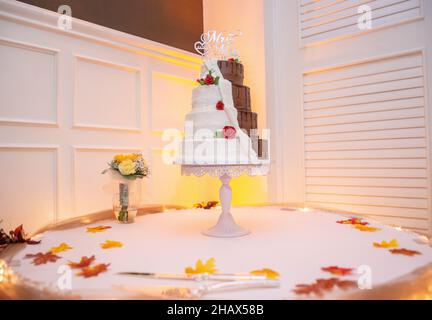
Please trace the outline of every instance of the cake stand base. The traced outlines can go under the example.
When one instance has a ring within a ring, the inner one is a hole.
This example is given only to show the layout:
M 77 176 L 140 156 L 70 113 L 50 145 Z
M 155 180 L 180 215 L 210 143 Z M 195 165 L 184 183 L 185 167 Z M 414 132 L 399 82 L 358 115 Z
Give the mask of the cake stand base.
M 220 189 L 220 199 L 222 210 L 221 214 L 216 225 L 209 229 L 203 232 L 204 235 L 214 237 L 228 238 L 233 237 L 237 237 L 244 236 L 250 233 L 249 231 L 237 225 L 230 211 L 231 204 L 232 198 L 232 190 L 229 184 L 231 178 L 228 174 L 223 174 L 220 178 L 222 185 Z

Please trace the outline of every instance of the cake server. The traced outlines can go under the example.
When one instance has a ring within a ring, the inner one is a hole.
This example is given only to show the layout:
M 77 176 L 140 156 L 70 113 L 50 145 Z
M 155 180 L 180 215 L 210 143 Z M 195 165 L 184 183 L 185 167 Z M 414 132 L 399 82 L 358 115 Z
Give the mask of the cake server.
M 209 293 L 226 290 L 240 290 L 258 288 L 276 288 L 280 286 L 279 280 L 274 280 L 267 279 L 263 280 L 252 280 L 240 281 L 220 282 L 208 284 L 202 284 L 195 288 L 189 287 L 162 286 L 144 285 L 114 285 L 113 288 L 119 290 L 135 294 L 138 299 L 142 298 L 151 299 L 198 299 Z
M 196 274 L 180 274 L 162 273 L 140 272 L 120 272 L 119 275 L 133 276 L 150 278 L 157 279 L 183 280 L 204 281 L 221 281 L 256 280 L 266 280 L 266 275 L 253 275 L 245 273 L 246 274 L 210 274 L 206 273 Z

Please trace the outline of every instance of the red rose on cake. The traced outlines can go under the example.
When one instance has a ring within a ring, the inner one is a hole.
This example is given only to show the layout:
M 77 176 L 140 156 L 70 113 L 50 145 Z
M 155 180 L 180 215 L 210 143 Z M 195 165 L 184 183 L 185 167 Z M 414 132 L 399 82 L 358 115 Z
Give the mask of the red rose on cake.
M 213 76 L 209 74 L 208 74 L 204 80 L 204 81 L 206 85 L 210 85 L 214 84 L 215 80 Z
M 238 58 L 229 58 L 228 61 L 231 62 L 241 63 L 240 59 Z
M 224 103 L 221 101 L 219 101 L 216 105 L 216 109 L 219 110 L 224 110 Z
M 212 72 L 213 71 L 209 71 L 205 78 L 197 79 L 197 82 L 201 85 L 218 85 L 220 77 L 219 76 L 215 77 L 213 77 Z
M 230 126 L 225 126 L 222 131 L 225 139 L 234 139 L 236 136 L 236 129 L 234 127 Z

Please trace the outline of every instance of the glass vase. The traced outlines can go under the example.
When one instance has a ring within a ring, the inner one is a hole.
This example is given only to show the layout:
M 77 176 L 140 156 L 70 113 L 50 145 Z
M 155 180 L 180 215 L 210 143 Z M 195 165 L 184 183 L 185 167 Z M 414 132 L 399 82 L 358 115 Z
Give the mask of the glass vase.
M 119 179 L 115 179 L 113 187 L 114 191 L 113 198 L 113 209 L 116 220 L 120 223 L 133 223 L 137 214 L 139 205 L 139 195 L 138 184 L 136 180 Z

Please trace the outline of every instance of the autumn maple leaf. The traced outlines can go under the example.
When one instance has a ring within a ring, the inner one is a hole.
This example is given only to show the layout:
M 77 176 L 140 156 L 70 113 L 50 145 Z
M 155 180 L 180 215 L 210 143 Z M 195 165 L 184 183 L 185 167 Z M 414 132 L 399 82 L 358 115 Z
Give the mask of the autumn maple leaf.
M 81 269 L 81 272 L 77 273 L 78 276 L 82 276 L 86 278 L 97 276 L 101 273 L 107 271 L 110 264 L 106 264 L 102 263 L 103 264 L 98 264 L 94 266 L 85 267 Z
M 211 258 L 207 260 L 205 264 L 200 260 L 197 261 L 194 269 L 190 267 L 185 268 L 185 273 L 190 274 L 198 274 L 205 273 L 212 274 L 216 272 L 217 270 L 215 267 L 215 258 Z
M 357 287 L 357 283 L 355 281 L 347 280 L 341 280 L 337 278 L 331 278 L 327 279 L 317 279 L 314 283 L 310 284 L 300 284 L 296 285 L 296 288 L 292 291 L 299 295 L 304 295 L 315 294 L 320 297 L 326 292 L 330 292 L 336 287 L 344 290 Z
M 68 261 L 68 266 L 74 269 L 83 268 L 90 266 L 91 263 L 95 260 L 95 256 L 93 254 L 91 257 L 83 256 L 79 262 L 76 262 Z
M 381 229 L 374 227 L 372 227 L 364 225 L 358 224 L 354 224 L 353 227 L 360 231 L 365 232 L 375 232 L 381 230 Z
M 388 241 L 383 241 L 379 243 L 380 242 L 375 242 L 373 243 L 374 247 L 381 248 L 397 248 L 399 246 L 397 240 L 395 239 L 390 240 L 392 241 L 386 242 Z
M 250 272 L 250 274 L 260 276 L 264 275 L 268 279 L 278 279 L 279 277 L 279 273 L 271 269 L 267 268 L 264 268 L 260 270 L 254 270 Z
M 104 243 L 100 244 L 100 245 L 102 249 L 119 248 L 123 246 L 124 245 L 120 242 L 112 240 L 106 240 Z
M 367 225 L 370 223 L 361 220 L 360 218 L 349 218 L 351 219 L 341 220 L 337 221 L 337 223 L 342 224 L 361 225 Z
M 0 246 L 5 246 L 9 244 L 20 243 L 26 243 L 30 245 L 38 244 L 42 241 L 38 240 L 38 241 L 32 239 L 28 237 L 23 228 L 23 225 L 18 226 L 18 227 L 11 231 L 10 231 L 8 235 L 3 229 L 0 229 Z M 2 222 L 1 218 L 0 220 L 0 224 Z
M 49 263 L 47 262 L 52 262 L 54 263 L 59 259 L 62 257 L 56 255 L 51 252 L 45 252 L 47 253 L 38 252 L 40 253 L 32 254 L 28 254 L 24 257 L 33 259 L 32 263 L 35 265 L 39 265 Z
M 334 275 L 340 276 L 351 275 L 353 270 L 352 268 L 343 268 L 336 266 L 328 266 L 330 267 L 325 267 L 321 268 L 322 270 L 323 271 L 328 272 Z
M 106 230 L 111 228 L 111 226 L 98 226 L 96 227 L 87 227 L 87 232 L 90 233 L 96 233 L 106 231 Z
M 407 249 L 403 248 L 399 249 L 394 249 L 388 250 L 393 254 L 400 254 L 404 255 L 409 256 L 421 255 L 421 253 L 417 251 Z
M 49 251 L 50 252 L 54 254 L 55 254 L 72 249 L 74 248 L 70 246 L 66 243 L 61 243 L 60 245 L 56 247 L 52 247 Z

